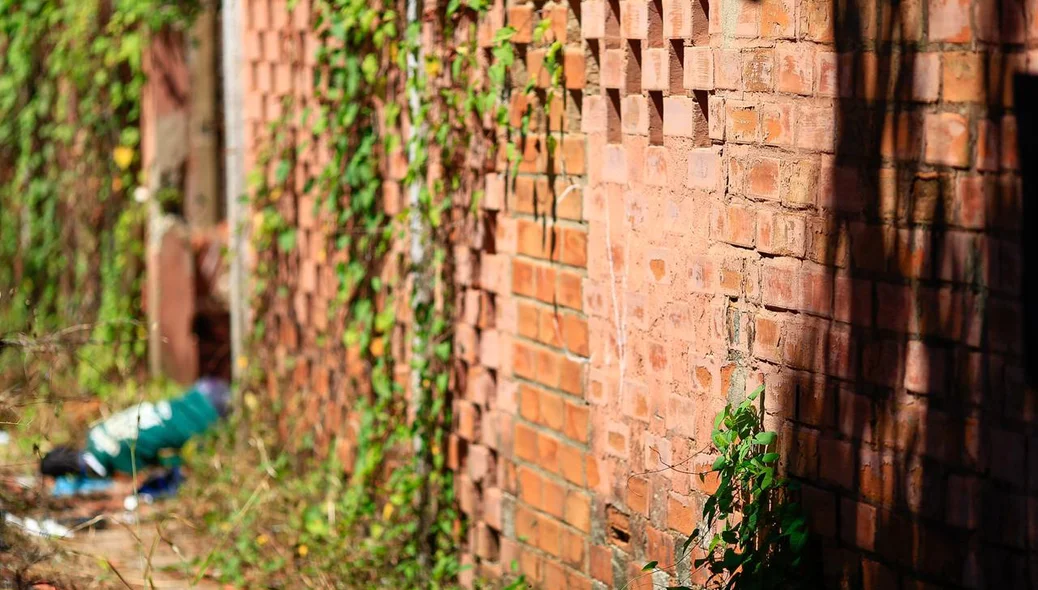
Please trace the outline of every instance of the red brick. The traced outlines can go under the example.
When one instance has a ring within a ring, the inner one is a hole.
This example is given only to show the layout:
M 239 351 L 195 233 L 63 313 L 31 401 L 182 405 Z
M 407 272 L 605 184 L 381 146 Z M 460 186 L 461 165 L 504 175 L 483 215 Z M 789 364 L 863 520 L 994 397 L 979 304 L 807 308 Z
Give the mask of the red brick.
M 829 152 L 833 151 L 835 136 L 834 129 L 836 129 L 833 109 L 829 107 L 816 107 L 802 106 L 797 109 L 796 140 L 796 145 L 801 148 Z
M 693 16 L 691 3 L 680 0 L 662 0 L 662 24 L 663 34 L 664 38 L 679 39 L 693 36 Z
M 669 57 L 668 50 L 663 48 L 647 48 L 642 50 L 642 67 L 641 71 L 642 75 L 641 84 L 643 90 L 669 90 L 670 75 L 669 70 Z
M 562 230 L 562 254 L 561 259 L 563 263 L 574 266 L 583 267 L 587 267 L 587 232 L 583 230 L 572 228 L 566 228 Z
M 456 402 L 456 410 L 458 418 L 458 434 L 463 438 L 470 441 L 478 440 L 480 431 L 480 412 L 479 408 L 470 402 L 460 400 Z
M 516 423 L 514 434 L 514 451 L 517 458 L 531 462 L 537 461 L 538 451 L 537 433 L 531 428 L 520 423 Z
M 566 47 L 563 51 L 563 66 L 564 84 L 565 88 L 572 90 L 582 90 L 585 86 L 585 56 L 583 50 L 579 48 Z
M 811 531 L 825 538 L 835 538 L 837 517 L 836 512 L 836 499 L 832 493 L 806 484 L 802 489 L 802 505 L 806 508 L 808 525 Z
M 729 141 L 738 142 L 758 142 L 759 128 L 757 107 L 752 103 L 730 100 L 726 100 L 725 106 L 726 110 L 726 136 Z
M 805 0 L 801 5 L 801 34 L 807 39 L 820 42 L 832 42 L 834 26 L 831 1 L 827 0 Z
M 941 80 L 941 61 L 939 53 L 915 53 L 912 58 L 913 78 L 911 82 L 911 96 L 914 101 L 932 102 L 938 100 Z
M 745 90 L 753 92 L 767 92 L 773 90 L 775 83 L 775 51 L 768 49 L 743 52 L 743 72 L 742 77 Z
M 815 74 L 816 85 L 815 91 L 819 96 L 828 97 L 836 97 L 840 91 L 838 78 L 839 70 L 837 63 L 837 54 L 831 52 L 819 51 L 816 53 Z
M 625 61 L 626 57 L 623 49 L 606 49 L 603 53 L 601 70 L 602 74 L 601 82 L 603 87 L 614 89 L 622 89 L 625 83 L 626 71 Z
M 552 556 L 557 558 L 562 556 L 562 538 L 563 528 L 559 523 L 550 518 L 538 518 L 537 542 L 535 546 Z M 549 560 L 545 565 L 550 568 L 553 564 Z M 546 581 L 549 578 L 546 572 Z
M 933 0 L 928 5 L 929 21 L 928 32 L 929 40 L 935 42 L 967 43 L 972 39 L 972 32 L 970 23 L 971 17 L 971 2 L 967 0 Z
M 964 167 L 969 165 L 969 125 L 966 117 L 957 113 L 946 112 L 927 115 L 925 119 L 925 160 L 929 163 Z
M 766 144 L 780 146 L 790 146 L 793 142 L 793 106 L 787 102 L 765 103 L 761 105 L 761 140 Z
M 698 507 L 691 498 L 683 497 L 671 493 L 668 499 L 668 508 L 667 512 L 668 522 L 668 527 L 684 535 L 690 535 L 696 527 L 700 516 L 697 509 Z
M 761 36 L 767 38 L 793 38 L 795 34 L 796 23 L 795 18 L 795 3 L 791 0 L 763 0 L 761 4 Z
M 778 62 L 778 73 L 776 89 L 781 92 L 786 92 L 805 95 L 810 95 L 814 87 L 814 72 L 815 58 L 812 46 L 801 44 L 784 44 L 777 47 L 776 52 L 776 58 Z
M 553 303 L 575 310 L 581 310 L 583 306 L 582 283 L 582 277 L 579 273 L 564 270 L 560 270 L 557 275 L 557 283 L 555 287 L 555 300 Z
M 641 95 L 630 95 L 623 98 L 621 106 L 622 111 L 621 118 L 623 132 L 629 134 L 648 135 L 650 127 L 650 108 L 649 99 Z
M 649 8 L 647 0 L 620 0 L 620 33 L 623 38 L 628 39 L 638 39 L 643 40 L 648 39 L 649 25 Z
M 648 516 L 649 505 L 651 493 L 649 480 L 643 477 L 633 477 L 628 480 L 626 487 L 626 500 L 628 508 L 633 512 Z
M 742 85 L 742 78 L 743 66 L 741 54 L 738 50 L 732 49 L 717 49 L 714 54 L 714 82 L 715 88 L 738 90 Z
M 594 546 L 591 548 L 590 563 L 590 571 L 593 578 L 611 587 L 613 582 L 612 552 L 608 547 Z
M 591 528 L 591 501 L 589 496 L 583 492 L 574 490 L 566 494 L 564 511 L 565 517 L 565 521 L 572 526 L 586 533 L 590 532 Z
M 817 200 L 820 169 L 818 160 L 807 157 L 801 157 L 793 161 L 785 161 L 782 167 L 782 190 L 781 195 L 785 204 L 795 207 L 804 206 L 814 206 Z
M 709 191 L 723 190 L 723 183 L 722 162 L 719 148 L 699 148 L 688 151 L 688 186 L 692 188 Z
M 756 221 L 754 213 L 751 209 L 733 205 L 726 207 L 725 213 L 724 234 L 723 239 L 727 242 L 736 245 L 750 247 L 754 245 L 756 235 L 755 226 Z
M 953 52 L 943 54 L 943 100 L 951 102 L 983 102 L 985 98 L 984 76 L 986 71 L 983 54 L 972 52 Z
M 741 0 L 735 4 L 734 8 L 737 12 L 734 33 L 736 37 L 745 38 L 753 38 L 758 36 L 760 31 L 760 3 L 753 0 Z
M 707 124 L 700 106 L 695 99 L 683 97 L 664 97 L 663 102 L 663 134 L 669 136 L 696 137 L 704 137 L 707 133 Z
M 747 194 L 768 199 L 775 199 L 779 198 L 780 178 L 780 168 L 778 159 L 767 157 L 760 157 L 750 162 L 747 167 L 746 172 L 745 189 Z
M 783 258 L 781 259 L 770 259 L 765 261 L 762 272 L 762 294 L 764 304 L 768 306 L 794 310 L 800 308 L 801 298 L 799 274 L 800 266 L 799 262 L 793 259 Z
M 543 479 L 542 496 L 542 510 L 556 518 L 561 519 L 564 513 L 565 491 L 562 486 L 549 478 Z
M 579 535 L 563 528 L 562 535 L 562 552 L 563 561 L 569 566 L 582 569 L 584 568 L 585 558 L 588 552 L 586 539 Z M 572 587 L 567 581 L 567 588 Z
M 564 433 L 567 437 L 578 442 L 587 442 L 588 436 L 589 408 L 585 405 L 580 405 L 567 401 L 565 409 L 566 417 Z
M 551 266 L 535 265 L 534 267 L 536 291 L 534 296 L 541 301 L 547 303 L 555 303 L 556 279 L 557 268 Z
M 853 489 L 856 462 L 854 457 L 855 451 L 854 447 L 848 442 L 827 437 L 823 437 L 819 442 L 820 472 L 822 479 L 838 485 L 846 489 Z
M 862 590 L 884 590 L 897 587 L 897 574 L 889 568 L 871 559 L 862 558 Z
M 757 315 L 755 322 L 755 335 L 753 349 L 754 356 L 761 359 L 778 363 L 781 359 L 781 341 L 782 329 L 779 317 L 761 313 Z
M 867 504 L 843 498 L 841 505 L 841 523 L 842 529 L 841 534 L 844 541 L 850 545 L 869 551 L 874 551 L 879 518 L 876 507 Z
M 684 47 L 684 87 L 693 90 L 714 90 L 714 61 L 712 49 L 708 46 L 702 47 Z
M 765 253 L 792 256 L 803 256 L 806 238 L 806 229 L 803 217 L 771 211 L 762 211 L 758 214 L 757 223 L 757 238 L 756 242 L 758 250 Z
M 586 485 L 585 472 L 586 455 L 579 448 L 566 444 L 560 444 L 558 453 L 559 468 L 563 476 L 570 482 L 581 486 Z
M 521 501 L 539 510 L 542 509 L 543 501 L 543 479 L 533 470 L 523 466 L 519 466 L 516 471 L 518 487 L 518 496 Z
M 564 174 L 583 175 L 586 170 L 586 159 L 585 148 L 586 142 L 584 137 L 576 134 L 567 134 L 560 143 L 559 156 L 559 163 L 561 170 Z
M 826 316 L 831 315 L 833 303 L 833 282 L 832 269 L 808 262 L 804 262 L 801 273 L 803 284 L 803 298 L 802 309 L 808 312 Z

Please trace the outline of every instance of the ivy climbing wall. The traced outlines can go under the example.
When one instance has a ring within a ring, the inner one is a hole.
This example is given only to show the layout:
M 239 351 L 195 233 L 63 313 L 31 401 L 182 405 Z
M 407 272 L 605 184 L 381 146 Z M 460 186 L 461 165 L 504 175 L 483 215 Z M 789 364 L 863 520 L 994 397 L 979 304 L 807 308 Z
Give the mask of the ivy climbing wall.
M 325 229 L 333 220 L 319 215 L 312 195 L 304 193 L 304 181 L 315 175 L 329 159 L 328 137 L 317 138 L 301 116 L 302 110 L 316 106 L 314 75 L 317 65 L 317 35 L 313 30 L 308 2 L 301 2 L 291 11 L 286 2 L 254 1 L 244 3 L 243 68 L 245 170 L 249 173 L 250 191 L 269 184 L 276 187 L 264 193 L 262 202 L 252 204 L 251 231 L 264 231 L 265 225 L 275 224 L 281 239 L 259 245 L 250 251 L 253 268 L 260 271 L 251 335 L 268 354 L 250 361 L 271 366 L 267 374 L 268 402 L 276 404 L 281 438 L 304 442 L 306 447 L 327 450 L 333 433 L 346 432 L 345 397 L 348 368 L 341 327 L 332 327 L 328 304 L 336 297 L 338 282 L 334 275 L 335 262 Z M 291 168 L 277 172 L 281 153 L 306 143 Z
M 489 48 L 503 25 L 515 29 L 511 39 L 519 60 L 511 72 L 512 88 L 508 123 L 519 158 L 514 165 L 503 162 L 487 177 L 483 202 L 487 239 L 457 246 L 458 280 L 464 299 L 454 346 L 466 378 L 455 403 L 455 426 L 449 452 L 456 470 L 459 503 L 469 525 L 464 563 L 473 567 L 462 574 L 464 582 L 518 575 L 513 563 L 531 580 L 544 580 L 548 587 L 588 587 L 591 582 L 587 569 L 592 498 L 588 489 L 589 407 L 584 396 L 589 352 L 588 323 L 582 294 L 588 261 L 584 190 L 587 167 L 585 135 L 581 125 L 584 95 L 595 83 L 586 68 L 588 49 L 579 32 L 579 7 L 566 3 L 534 4 L 512 2 L 495 4 L 480 22 L 480 45 Z M 551 59 L 536 33 L 539 23 L 559 46 Z M 544 115 L 534 118 L 527 133 L 514 137 L 530 110 Z M 554 63 L 561 68 L 561 77 L 554 83 L 548 73 Z

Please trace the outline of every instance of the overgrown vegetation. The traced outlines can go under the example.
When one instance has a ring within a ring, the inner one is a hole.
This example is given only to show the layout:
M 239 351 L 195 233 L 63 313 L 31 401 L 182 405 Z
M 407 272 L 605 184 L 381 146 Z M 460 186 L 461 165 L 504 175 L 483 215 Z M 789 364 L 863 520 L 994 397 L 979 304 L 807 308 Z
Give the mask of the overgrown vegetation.
M 8 1 L 0 2 L 0 204 L 0 257 L 7 262 L 0 270 L 0 334 L 36 336 L 89 325 L 92 344 L 76 351 L 77 361 L 59 387 L 66 393 L 82 390 L 103 396 L 122 380 L 139 376 L 147 332 L 140 320 L 145 208 L 133 199 L 133 191 L 142 184 L 139 122 L 144 75 L 142 59 L 150 38 L 159 30 L 180 30 L 190 25 L 198 4 L 169 0 L 87 0 L 83 1 L 37 0 L 28 2 Z M 20 362 L 16 355 L 0 356 L 4 378 L 17 381 Z M 43 390 L 30 392 L 45 397 L 55 392 Z
M 452 585 L 460 569 L 456 551 L 464 530 L 455 508 L 452 475 L 446 464 L 450 411 L 454 286 L 451 253 L 460 234 L 477 226 L 485 174 L 495 170 L 516 173 L 533 120 L 542 117 L 547 128 L 548 110 L 562 83 L 560 42 L 553 38 L 547 18 L 536 25 L 535 38 L 548 47 L 548 91 L 539 94 L 535 78 L 520 88 L 526 106 L 513 127 L 509 107 L 515 57 L 511 26 L 499 29 L 489 50 L 479 47 L 478 23 L 491 6 L 483 0 L 456 1 L 408 19 L 406 2 L 380 7 L 362 0 L 320 0 L 312 3 L 313 25 L 323 40 L 317 52 L 316 109 L 284 102 L 281 118 L 271 126 L 265 155 L 253 176 L 252 206 L 257 212 L 253 236 L 260 254 L 256 277 L 255 365 L 271 366 L 275 360 L 263 357 L 268 315 L 290 295 L 277 273 L 284 260 L 296 256 L 297 230 L 284 217 L 284 200 L 301 189 L 316 202 L 314 214 L 336 251 L 347 255 L 336 265 L 337 298 L 320 345 L 363 364 L 364 372 L 349 383 L 348 398 L 360 429 L 352 434 L 353 462 L 307 456 L 314 439 L 287 440 L 271 431 L 282 402 L 247 418 L 252 430 L 247 440 L 216 440 L 216 460 L 196 466 L 206 484 L 196 515 L 203 514 L 213 533 L 227 538 L 200 566 L 224 580 L 255 585 L 285 585 L 297 576 L 319 586 L 441 587 Z M 299 183 L 302 156 L 321 145 L 320 137 L 331 138 L 329 165 Z M 250 407 L 262 408 L 257 391 L 267 385 L 246 379 Z M 406 171 L 397 177 L 386 172 L 397 157 L 406 161 Z M 398 378 L 402 349 L 409 349 L 407 379 Z M 403 196 L 403 204 L 386 203 L 389 192 Z M 435 42 L 422 44 L 423 24 Z M 299 138 L 299 130 L 313 128 L 313 137 Z
M 818 587 L 804 558 L 809 533 L 801 508 L 795 499 L 796 484 L 778 473 L 779 453 L 773 451 L 778 434 L 763 429 L 763 414 L 756 405 L 764 389 L 762 385 L 738 405 L 729 404 L 716 416 L 711 440 L 717 456 L 709 472 L 698 474 L 701 479 L 716 478 L 718 488 L 704 501 L 702 527 L 693 531 L 682 545 L 680 561 L 691 559 L 692 579 L 701 579 L 705 588 L 744 589 L 762 590 Z M 644 565 L 645 572 L 661 571 L 656 560 Z M 684 590 L 689 586 L 671 586 L 668 590 Z
M 143 56 L 152 36 L 163 30 L 176 31 L 191 25 L 198 3 L 169 0 L 1 0 L 0 5 L 0 260 L 0 417 L 5 429 L 18 432 L 2 451 L 5 481 L 0 493 L 5 509 L 23 508 L 9 485 L 12 472 L 30 471 L 38 447 L 78 436 L 107 401 L 117 405 L 149 395 L 134 382 L 143 378 L 142 360 L 146 351 L 146 328 L 140 319 L 146 209 L 132 197 L 142 183 L 139 120 L 144 83 Z M 47 544 L 16 537 L 8 530 L 3 539 L 13 548 L 4 553 L 0 576 L 4 582 L 47 578 L 45 568 L 69 569 L 71 562 Z

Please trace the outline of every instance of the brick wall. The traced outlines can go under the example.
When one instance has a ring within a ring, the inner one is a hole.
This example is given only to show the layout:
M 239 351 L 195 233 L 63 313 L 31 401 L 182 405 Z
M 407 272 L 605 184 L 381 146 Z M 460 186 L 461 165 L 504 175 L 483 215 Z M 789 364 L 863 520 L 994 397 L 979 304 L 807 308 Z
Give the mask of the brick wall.
M 342 346 L 343 311 L 330 312 L 339 288 L 335 266 L 345 260 L 345 254 L 334 248 L 335 226 L 332 216 L 315 206 L 315 194 L 302 191 L 306 180 L 320 172 L 329 159 L 328 137 L 315 137 L 301 115 L 305 110 L 318 108 L 313 91 L 318 40 L 312 29 L 310 2 L 299 2 L 291 12 L 285 0 L 250 0 L 243 4 L 243 69 L 245 170 L 260 171 L 265 152 L 273 146 L 307 146 L 300 151 L 288 183 L 272 202 L 279 215 L 296 231 L 295 247 L 285 254 L 266 251 L 251 252 L 253 265 L 265 265 L 271 278 L 257 301 L 252 329 L 263 328 L 251 361 L 267 368 L 267 391 L 270 401 L 281 403 L 276 420 L 282 439 L 294 445 L 308 438 L 319 452 L 326 452 L 334 434 L 348 434 L 340 453 L 349 462 L 352 450 L 349 434 L 356 424 L 347 409 L 356 391 L 354 380 L 364 372 L 355 355 Z M 275 185 L 273 163 L 264 171 Z M 274 124 L 281 129 L 279 138 L 271 133 Z
M 565 43 L 561 58 L 565 74 L 561 89 L 554 93 L 548 120 L 534 115 L 530 136 L 518 144 L 523 155 L 516 177 L 507 176 L 505 165 L 486 178 L 485 214 L 492 239 L 456 249 L 465 301 L 455 346 L 469 378 L 455 405 L 457 429 L 453 442 L 460 447 L 459 499 L 469 523 L 465 561 L 479 566 L 464 574 L 463 583 L 511 575 L 514 562 L 528 578 L 552 587 L 590 588 L 589 571 L 593 469 L 590 465 L 590 408 L 585 395 L 590 340 L 583 290 L 589 251 L 583 189 L 586 170 L 586 139 L 581 126 L 582 96 L 597 83 L 597 67 L 585 67 L 589 57 L 577 17 L 579 6 L 557 3 L 539 5 L 498 2 L 480 25 L 480 44 L 489 49 L 495 30 L 506 23 L 516 28 L 517 52 L 526 59 L 513 72 L 513 87 L 522 88 L 528 77 L 542 70 L 545 50 L 531 43 L 536 23 L 550 17 L 554 37 Z M 518 127 L 525 108 L 540 109 L 548 94 L 540 89 L 531 100 L 514 93 L 511 105 L 511 125 Z M 556 152 L 548 151 L 545 133 L 550 130 L 559 140 Z M 538 88 L 548 86 L 542 76 Z
M 1023 385 L 1020 331 L 1019 187 L 1010 73 L 1021 68 L 1038 35 L 1034 5 L 948 0 L 908 0 L 898 3 L 816 0 L 587 0 L 577 4 L 498 3 L 479 26 L 480 43 L 487 48 L 497 27 L 511 23 L 524 60 L 515 73 L 516 85 L 538 70 L 544 53 L 529 45 L 533 23 L 548 16 L 565 40 L 566 91 L 552 110 L 551 126 L 565 131 L 557 156 L 545 154 L 544 122 L 535 123 L 517 178 L 487 173 L 480 217 L 454 248 L 457 294 L 455 429 L 448 451 L 467 525 L 465 583 L 507 575 L 514 561 L 531 582 L 547 588 L 623 587 L 649 559 L 670 566 L 685 536 L 696 526 L 710 482 L 691 475 L 713 463 L 707 451 L 713 414 L 765 382 L 768 426 L 780 432 L 784 467 L 804 484 L 803 497 L 831 586 L 872 588 L 1025 587 L 1036 583 L 1038 460 L 1034 395 Z M 320 436 L 345 428 L 345 352 L 315 338 L 325 326 L 333 256 L 302 199 L 280 203 L 300 229 L 298 257 L 280 263 L 291 297 L 275 306 L 267 330 L 280 358 L 270 394 L 324 413 Z M 262 123 L 276 116 L 279 96 L 306 88 L 307 57 L 284 47 L 307 47 L 306 20 L 285 16 L 283 1 L 250 0 L 245 38 L 248 144 L 261 145 Z M 694 577 L 679 563 L 675 582 Z
M 854 587 L 1023 587 L 1035 583 L 1035 485 L 1023 475 L 1035 461 L 1034 401 L 1022 380 L 1019 317 L 1019 187 L 1010 83 L 1035 35 L 1033 6 L 964 2 L 833 2 L 810 0 L 722 1 L 712 2 L 591 1 L 583 3 L 585 37 L 594 39 L 594 59 L 612 74 L 601 91 L 583 99 L 589 158 L 589 276 L 584 286 L 590 329 L 591 462 L 597 466 L 592 556 L 609 566 L 592 572 L 608 586 L 650 559 L 671 563 L 672 549 L 694 526 L 703 502 L 703 483 L 685 473 L 710 463 L 694 454 L 709 445 L 710 419 L 724 404 L 766 382 L 769 426 L 780 431 L 787 472 L 805 482 L 803 498 L 822 546 L 828 583 Z M 629 544 L 608 538 L 617 521 L 632 534 Z

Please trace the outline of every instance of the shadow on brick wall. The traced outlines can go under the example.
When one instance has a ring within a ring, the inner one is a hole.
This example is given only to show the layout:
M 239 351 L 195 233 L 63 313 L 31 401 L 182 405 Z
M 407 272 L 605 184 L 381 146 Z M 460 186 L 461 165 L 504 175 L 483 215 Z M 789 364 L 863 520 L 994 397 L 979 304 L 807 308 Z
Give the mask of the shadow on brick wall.
M 879 588 L 920 587 L 1021 588 L 1037 585 L 1035 468 L 1034 395 L 1026 389 L 1022 363 L 1020 240 L 1021 207 L 1011 90 L 1026 34 L 1022 2 L 947 0 L 845 0 L 831 3 L 838 95 L 835 102 L 837 136 L 831 170 L 823 159 L 823 227 L 808 237 L 817 260 L 828 274 L 828 292 L 805 291 L 804 297 L 832 298 L 832 319 L 805 318 L 801 347 L 807 373 L 797 381 L 793 442 L 788 449 L 790 470 L 806 481 L 805 500 L 814 529 L 824 538 L 824 561 L 829 586 Z

